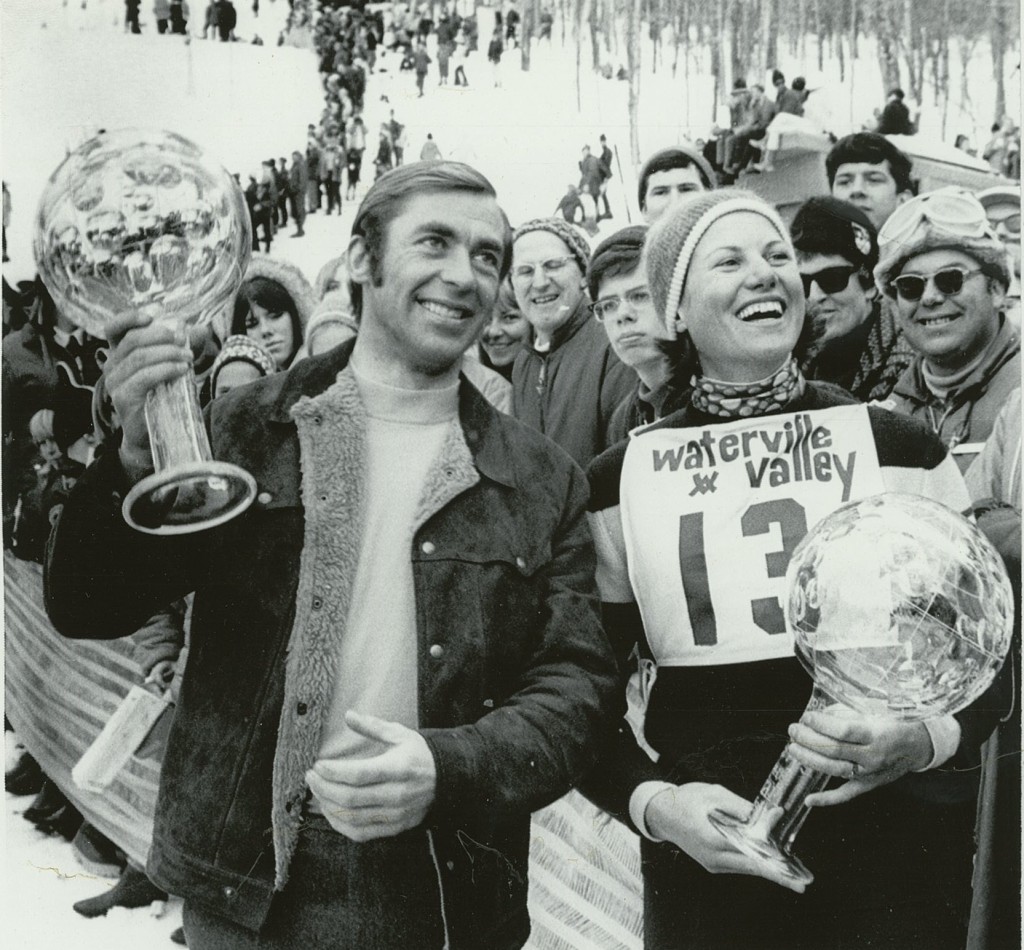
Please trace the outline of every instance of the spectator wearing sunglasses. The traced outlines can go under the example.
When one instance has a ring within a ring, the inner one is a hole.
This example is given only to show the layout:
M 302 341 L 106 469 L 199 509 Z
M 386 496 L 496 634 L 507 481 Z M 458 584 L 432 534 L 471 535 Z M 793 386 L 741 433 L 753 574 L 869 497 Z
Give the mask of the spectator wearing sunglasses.
M 878 261 L 877 231 L 866 214 L 851 204 L 829 196 L 810 198 L 797 212 L 790 227 L 806 298 L 806 323 L 797 352 L 805 378 L 838 384 L 861 401 L 886 399 L 915 356 L 896 326 L 890 302 L 884 301 L 874 284 L 872 272 Z
M 1007 314 L 1019 329 L 1020 322 L 1021 226 L 1021 190 L 1019 186 L 1001 185 L 982 191 L 977 196 L 983 207 L 989 222 L 996 234 L 1006 247 L 1012 261 L 1011 283 L 1008 293 Z
M 582 233 L 558 217 L 529 220 L 517 228 L 513 236 L 512 286 L 519 308 L 533 329 L 533 342 L 518 353 L 512 372 L 512 415 L 557 443 L 583 467 L 607 446 L 607 434 L 614 409 L 632 393 L 637 376 L 617 358 L 601 326 L 591 316 L 585 278 L 591 247 Z
M 995 418 L 1013 390 L 1020 386 L 1020 342 L 1018 332 L 1006 318 L 1004 308 L 1010 275 L 1006 250 L 989 223 L 981 203 L 972 194 L 957 188 L 944 188 L 909 201 L 890 218 L 879 234 L 879 262 L 873 274 L 880 290 L 894 299 L 897 323 L 917 355 L 891 394 L 894 408 L 925 422 L 944 440 L 964 471 L 983 446 L 992 431 Z

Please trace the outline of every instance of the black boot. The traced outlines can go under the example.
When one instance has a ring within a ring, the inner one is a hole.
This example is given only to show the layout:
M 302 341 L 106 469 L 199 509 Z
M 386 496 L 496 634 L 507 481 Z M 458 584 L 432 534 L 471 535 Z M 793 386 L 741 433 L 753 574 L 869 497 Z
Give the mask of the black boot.
M 85 821 L 71 843 L 77 861 L 86 870 L 98 876 L 113 879 L 118 879 L 126 864 L 126 856 L 117 846 L 93 825 Z
M 25 819 L 37 825 L 42 821 L 47 820 L 53 816 L 63 807 L 68 804 L 68 800 L 55 783 L 44 777 L 43 785 L 33 801 L 23 813 Z
M 83 815 L 69 802 L 49 818 L 36 823 L 39 830 L 47 834 L 60 836 L 69 842 L 73 840 L 84 822 Z
M 105 915 L 114 906 L 130 908 L 144 907 L 155 901 L 165 901 L 169 898 L 167 892 L 161 890 L 152 883 L 143 871 L 129 864 L 125 868 L 116 885 L 106 892 L 96 897 L 76 902 L 72 908 L 87 919 Z
M 31 754 L 26 751 L 14 767 L 5 773 L 5 788 L 11 794 L 21 796 L 38 794 L 42 789 L 45 777 L 38 763 Z

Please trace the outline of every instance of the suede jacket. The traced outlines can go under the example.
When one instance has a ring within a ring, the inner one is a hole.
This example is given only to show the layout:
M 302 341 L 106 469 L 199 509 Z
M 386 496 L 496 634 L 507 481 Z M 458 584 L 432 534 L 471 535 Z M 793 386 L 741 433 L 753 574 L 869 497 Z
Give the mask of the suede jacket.
M 189 663 L 164 760 L 149 872 L 162 887 L 256 931 L 265 919 L 275 890 L 285 888 L 308 792 L 303 775 L 315 760 L 336 671 L 333 660 L 344 628 L 359 545 L 365 427 L 357 387 L 343 370 L 351 351 L 351 343 L 213 401 L 208 420 L 215 457 L 245 466 L 258 481 L 258 502 L 242 516 L 219 528 L 188 536 L 152 537 L 129 530 L 119 512 L 127 483 L 115 452 L 89 470 L 74 491 L 49 542 L 45 592 L 48 611 L 58 630 L 71 637 L 110 638 L 130 634 L 159 607 L 195 588 Z M 530 932 L 526 903 L 530 812 L 561 796 L 593 764 L 597 736 L 619 712 L 614 661 L 602 629 L 594 585 L 594 554 L 585 516 L 587 486 L 581 470 L 547 440 L 494 409 L 462 378 L 458 416 L 423 488 L 411 551 L 417 612 L 420 728 L 437 762 L 436 799 L 425 823 L 434 857 L 450 948 L 519 948 Z M 312 556 L 320 532 L 333 533 L 330 559 Z

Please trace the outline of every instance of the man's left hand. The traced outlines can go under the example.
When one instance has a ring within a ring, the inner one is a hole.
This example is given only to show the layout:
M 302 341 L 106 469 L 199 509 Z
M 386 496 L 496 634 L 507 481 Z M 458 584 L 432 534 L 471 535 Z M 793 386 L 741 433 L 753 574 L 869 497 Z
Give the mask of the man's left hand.
M 873 789 L 897 780 L 909 772 L 926 768 L 934 753 L 929 733 L 922 723 L 857 716 L 839 707 L 806 712 L 799 722 L 790 726 L 791 752 L 804 765 L 847 781 L 837 788 L 809 795 L 805 804 L 811 806 L 823 806 L 843 803 Z
M 346 723 L 354 732 L 386 747 L 379 755 L 363 759 L 320 759 L 306 775 L 306 779 L 326 818 L 333 828 L 352 840 L 359 842 L 394 836 L 421 824 L 434 801 L 436 790 L 436 765 L 427 743 L 418 732 L 398 723 L 350 711 L 346 715 Z

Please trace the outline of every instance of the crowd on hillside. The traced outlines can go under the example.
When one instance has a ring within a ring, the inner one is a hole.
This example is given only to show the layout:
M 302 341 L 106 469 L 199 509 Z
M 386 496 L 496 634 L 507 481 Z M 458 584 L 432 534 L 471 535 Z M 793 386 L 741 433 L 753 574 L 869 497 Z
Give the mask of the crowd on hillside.
M 959 713 L 909 725 L 802 711 L 811 688 L 772 612 L 773 595 L 750 603 L 755 621 L 737 618 L 757 580 L 736 582 L 735 543 L 777 530 L 786 556 L 809 525 L 793 523 L 793 506 L 825 504 L 797 487 L 768 511 L 737 495 L 731 509 L 693 475 L 743 430 L 788 412 L 833 421 L 862 460 L 857 490 L 914 492 L 970 512 L 1018 576 L 1021 540 L 1020 187 L 1001 178 L 975 194 L 955 186 L 919 194 L 912 160 L 882 133 L 903 114 L 887 105 L 880 128 L 839 138 L 824 159 L 830 193 L 808 197 L 788 223 L 753 192 L 732 188 L 778 114 L 801 115 L 807 84 L 774 73 L 775 99 L 737 79 L 731 128 L 699 148 L 683 143 L 645 157 L 636 194 L 643 219 L 591 245 L 596 220 L 612 217 L 606 193 L 614 159 L 604 135 L 552 217 L 525 220 L 473 169 L 444 161 L 432 137 L 414 162 L 394 109 L 373 140 L 362 111 L 382 56 L 411 67 L 423 92 L 427 36 L 436 35 L 439 84 L 479 43 L 474 19 L 294 2 L 293 26 L 312 29 L 325 107 L 302 149 L 264 164 L 243 186 L 252 222 L 253 256 L 230 308 L 182 340 L 138 317 L 110 344 L 76 328 L 39 279 L 3 289 L 3 540 L 13 557 L 46 564 L 50 616 L 70 636 L 130 634 L 141 679 L 167 689 L 177 703 L 148 870 L 90 823 L 27 749 L 5 779 L 9 793 L 36 796 L 23 817 L 73 842 L 81 860 L 119 883 L 75 908 L 86 918 L 179 893 L 186 901 L 185 927 L 173 939 L 201 948 L 316 946 L 342 930 L 353 947 L 520 947 L 526 942 L 527 818 L 573 789 L 642 840 L 644 946 L 745 949 L 847 946 L 957 950 L 981 930 L 988 949 L 1020 944 L 1019 607 L 1012 655 L 986 694 Z M 140 364 L 169 377 L 190 366 L 220 452 L 251 467 L 262 491 L 250 514 L 191 542 L 137 540 L 108 501 L 150 464 L 138 402 Z M 810 888 L 735 853 L 707 820 L 717 810 L 742 817 L 787 739 L 799 760 L 834 778 L 799 849 L 818 877 Z M 340 214 L 342 200 L 361 200 L 348 249 L 309 273 L 271 255 L 274 234 L 314 213 Z M 652 475 L 636 445 L 678 450 L 690 495 Z M 521 21 L 512 6 L 490 44 L 515 43 Z M 167 30 L 183 32 L 188 4 L 167 3 Z M 1019 174 L 1019 155 L 1003 137 L 998 170 Z M 213 27 L 230 40 L 229 2 L 217 0 Z M 362 188 L 367 147 L 375 165 L 369 190 Z M 138 24 L 138 1 L 127 0 L 126 29 Z M 362 778 L 376 761 L 388 779 Z

